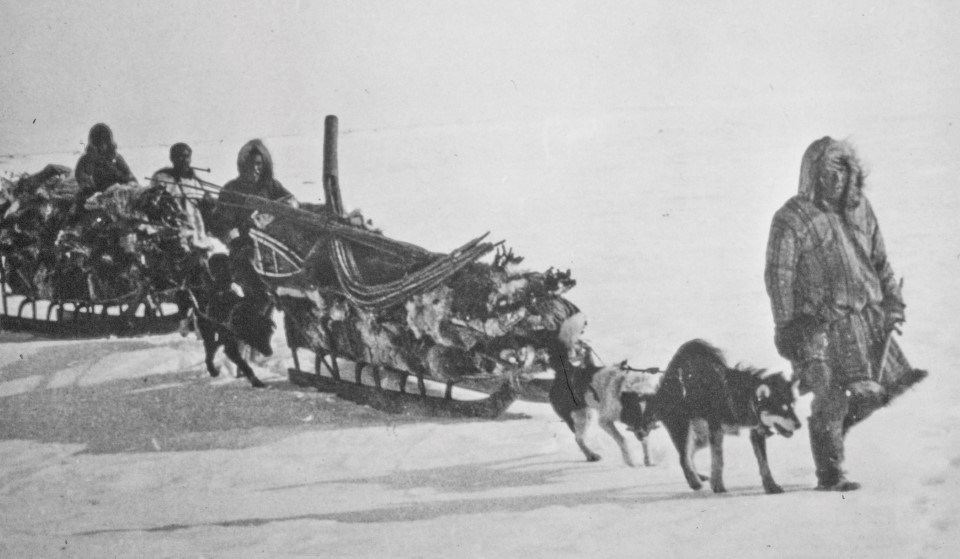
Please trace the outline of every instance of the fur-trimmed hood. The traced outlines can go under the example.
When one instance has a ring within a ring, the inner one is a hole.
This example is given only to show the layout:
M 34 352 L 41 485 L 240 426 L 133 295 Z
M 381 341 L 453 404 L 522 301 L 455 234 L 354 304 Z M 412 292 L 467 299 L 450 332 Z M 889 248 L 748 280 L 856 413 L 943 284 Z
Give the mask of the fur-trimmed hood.
M 813 202 L 816 192 L 816 184 L 819 168 L 819 164 L 827 148 L 834 140 L 828 136 L 825 136 L 813 142 L 805 151 L 802 159 L 798 190 L 799 195 Z
M 836 140 L 827 135 L 811 143 L 804 153 L 801 166 L 798 190 L 798 195 L 812 202 L 817 202 L 817 182 L 820 173 L 824 166 L 833 167 L 838 166 L 842 160 L 851 166 L 850 170 L 855 176 L 853 180 L 863 180 L 864 173 L 854 148 L 849 142 L 842 140 Z
M 97 123 L 89 129 L 88 137 L 88 141 L 85 152 L 89 153 L 93 153 L 95 149 L 95 146 L 105 143 L 109 143 L 116 147 L 112 130 L 106 123 Z
M 238 152 L 237 163 L 238 172 L 242 177 L 244 168 L 247 162 L 255 153 L 259 153 L 263 159 L 264 164 L 260 182 L 271 183 L 274 177 L 272 158 L 269 151 L 260 139 L 253 139 L 244 144 Z

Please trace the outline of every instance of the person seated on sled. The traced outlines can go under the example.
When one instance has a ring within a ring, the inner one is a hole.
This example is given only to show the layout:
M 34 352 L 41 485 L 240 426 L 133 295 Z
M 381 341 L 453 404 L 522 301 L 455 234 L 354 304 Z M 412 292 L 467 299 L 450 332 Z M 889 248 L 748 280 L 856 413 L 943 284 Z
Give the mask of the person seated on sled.
M 204 222 L 201 207 L 211 199 L 206 195 L 200 180 L 196 176 L 192 165 L 192 149 L 185 143 L 177 143 L 170 147 L 169 157 L 173 167 L 166 167 L 155 172 L 151 179 L 151 187 L 161 188 L 173 198 L 183 217 L 181 233 L 191 247 L 204 251 L 210 251 L 213 247 Z
M 250 199 L 262 198 L 296 207 L 300 206 L 296 199 L 273 175 L 272 159 L 268 150 L 261 140 L 255 139 L 246 143 L 239 151 L 237 162 L 239 176 L 225 184 L 213 212 L 214 231 L 229 247 L 236 283 L 243 289 L 245 296 L 266 298 L 266 287 L 254 269 L 255 249 L 249 233 L 251 228 L 265 229 L 275 218 L 268 213 L 251 209 L 246 203 Z
M 885 251 L 883 239 L 872 207 L 862 192 L 864 176 L 856 151 L 846 142 L 824 137 L 812 143 L 803 156 L 798 194 L 789 199 L 773 218 L 766 254 L 765 284 L 771 303 L 775 325 L 775 343 L 779 353 L 791 361 L 802 393 L 814 392 L 809 423 L 809 435 L 819 489 L 845 491 L 860 488 L 858 483 L 847 480 L 843 469 L 845 436 L 849 428 L 926 376 L 926 371 L 912 369 L 890 333 L 904 320 L 904 300 Z
M 75 169 L 75 176 L 80 186 L 79 199 L 85 200 L 96 193 L 105 191 L 109 187 L 115 184 L 138 183 L 136 178 L 123 158 L 117 151 L 117 145 L 114 140 L 112 131 L 109 126 L 103 123 L 97 123 L 89 130 L 88 143 L 84 155 L 79 159 Z

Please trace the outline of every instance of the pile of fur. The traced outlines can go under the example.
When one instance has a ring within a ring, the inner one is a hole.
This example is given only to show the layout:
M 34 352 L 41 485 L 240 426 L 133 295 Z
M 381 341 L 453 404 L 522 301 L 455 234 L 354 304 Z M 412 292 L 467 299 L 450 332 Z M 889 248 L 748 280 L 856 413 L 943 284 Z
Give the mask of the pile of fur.
M 75 179 L 55 176 L 39 181 L 33 176 L 26 175 L 14 181 L 4 180 L 0 192 L 0 251 L 4 259 L 6 282 L 13 293 L 42 299 L 87 301 L 95 303 L 136 300 L 155 292 L 171 288 L 176 282 L 176 276 L 193 261 L 190 247 L 181 233 L 181 215 L 175 201 L 161 188 L 146 188 L 133 185 L 115 185 L 87 199 L 81 208 L 78 199 L 79 188 Z

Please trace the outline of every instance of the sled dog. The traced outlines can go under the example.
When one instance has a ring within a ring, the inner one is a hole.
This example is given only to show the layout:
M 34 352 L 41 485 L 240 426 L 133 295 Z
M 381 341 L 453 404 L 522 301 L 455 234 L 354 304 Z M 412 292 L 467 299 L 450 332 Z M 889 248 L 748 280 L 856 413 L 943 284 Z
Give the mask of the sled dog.
M 624 438 L 615 425 L 615 421 L 623 421 L 641 442 L 644 455 L 644 465 L 651 465 L 646 436 L 651 426 L 642 422 L 648 415 L 644 413 L 645 399 L 655 393 L 662 374 L 626 370 L 625 365 L 600 368 L 561 368 L 557 372 L 549 394 L 552 407 L 574 433 L 576 441 L 588 461 L 598 461 L 602 457 L 586 445 L 586 434 L 592 425 L 597 424 L 614 439 L 620 448 L 624 462 L 631 467 L 636 466 L 636 461 Z
M 204 285 L 193 293 L 196 309 L 197 331 L 204 344 L 206 369 L 213 378 L 220 374 L 214 362 L 217 349 L 222 346 L 227 357 L 237 366 L 238 376 L 244 375 L 252 385 L 258 388 L 266 386 L 256 375 L 242 354 L 241 344 L 245 344 L 267 357 L 272 355 L 271 338 L 276 326 L 272 319 L 273 304 L 268 302 L 256 302 L 240 296 L 231 288 L 232 278 L 228 256 L 216 253 L 208 261 L 209 277 L 205 278 Z
M 695 470 L 692 453 L 708 444 L 711 450 L 711 475 L 709 479 L 712 490 L 717 493 L 725 492 L 723 477 L 723 438 L 725 428 L 750 427 L 750 438 L 758 463 L 764 489 L 768 493 L 781 493 L 782 489 L 774 480 L 770 471 L 766 450 L 766 438 L 776 432 L 789 438 L 801 425 L 794 410 L 795 389 L 792 383 L 780 373 L 768 374 L 762 370 L 739 367 L 728 367 L 720 350 L 701 340 L 693 340 L 681 346 L 668 365 L 659 388 L 646 407 L 648 422 L 658 418 L 668 432 L 679 454 L 681 467 L 690 487 L 698 491 L 706 479 Z

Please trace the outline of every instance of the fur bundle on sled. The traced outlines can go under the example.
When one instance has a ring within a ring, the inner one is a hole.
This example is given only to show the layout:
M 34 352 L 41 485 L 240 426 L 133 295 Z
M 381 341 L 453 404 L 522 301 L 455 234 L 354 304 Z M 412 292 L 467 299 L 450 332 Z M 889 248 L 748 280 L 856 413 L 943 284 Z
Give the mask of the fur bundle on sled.
M 536 341 L 544 331 L 558 333 L 560 324 L 579 310 L 562 296 L 576 284 L 570 273 L 552 269 L 542 272 L 521 270 L 518 265 L 523 259 L 501 248 L 490 263 L 476 260 L 466 264 L 450 276 L 406 297 L 395 305 L 379 309 L 362 308 L 347 297 L 328 249 L 334 235 L 320 227 L 302 227 L 276 219 L 264 232 L 303 260 L 303 272 L 287 278 L 268 278 L 279 293 L 297 294 L 285 299 L 284 308 L 291 343 L 356 361 L 386 366 L 402 372 L 415 373 L 448 382 L 471 378 L 497 377 L 509 372 L 539 372 L 545 368 L 546 357 Z M 383 252 L 348 239 L 341 241 L 348 244 L 359 276 L 372 287 L 409 277 L 443 256 L 399 241 Z M 300 208 L 320 214 L 324 207 L 304 205 Z M 264 245 L 261 252 L 268 254 L 271 249 Z
M 191 258 L 191 248 L 181 234 L 182 217 L 176 204 L 162 188 L 147 188 L 130 185 L 115 185 L 89 198 L 81 206 L 78 201 L 79 188 L 75 179 L 59 175 L 36 181 L 38 174 L 24 176 L 15 182 L 4 180 L 0 193 L 0 252 L 6 259 L 5 274 L 9 288 L 16 294 L 56 300 L 86 300 L 97 302 L 139 297 L 152 291 L 169 289 Z

